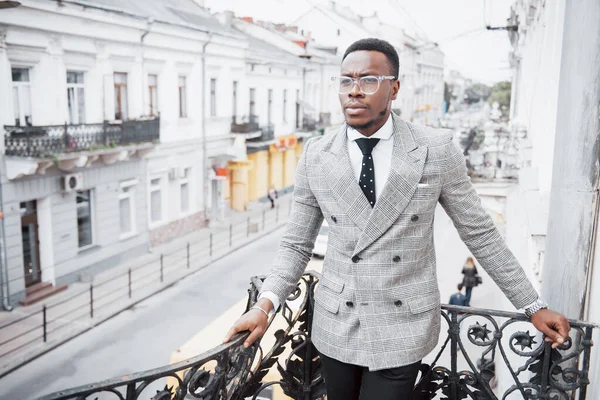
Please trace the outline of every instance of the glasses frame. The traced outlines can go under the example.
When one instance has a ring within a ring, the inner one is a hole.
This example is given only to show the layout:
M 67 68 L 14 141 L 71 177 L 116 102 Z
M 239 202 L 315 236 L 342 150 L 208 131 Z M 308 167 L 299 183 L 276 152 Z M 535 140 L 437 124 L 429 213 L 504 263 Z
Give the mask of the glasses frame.
M 347 94 L 352 92 L 355 85 L 358 85 L 359 90 L 366 95 L 371 95 L 376 93 L 379 89 L 382 81 L 387 80 L 396 80 L 396 76 L 382 76 L 368 75 L 357 78 L 347 76 L 335 77 L 337 76 L 331 77 L 331 83 L 335 91 L 339 94 Z M 367 78 L 376 78 L 378 82 L 376 91 L 371 92 L 365 92 L 362 88 L 361 84 L 361 80 Z M 352 80 L 352 85 L 349 90 L 344 92 L 340 91 L 339 87 L 336 88 L 335 81 L 342 78 L 346 78 Z

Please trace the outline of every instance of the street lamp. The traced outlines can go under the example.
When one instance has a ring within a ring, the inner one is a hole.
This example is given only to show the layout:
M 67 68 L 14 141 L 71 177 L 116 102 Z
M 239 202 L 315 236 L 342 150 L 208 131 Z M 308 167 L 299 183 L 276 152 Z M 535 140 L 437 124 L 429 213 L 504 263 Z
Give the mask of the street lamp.
M 18 1 L 6 0 L 0 0 L 0 9 L 4 9 L 13 8 L 20 6 L 22 4 Z

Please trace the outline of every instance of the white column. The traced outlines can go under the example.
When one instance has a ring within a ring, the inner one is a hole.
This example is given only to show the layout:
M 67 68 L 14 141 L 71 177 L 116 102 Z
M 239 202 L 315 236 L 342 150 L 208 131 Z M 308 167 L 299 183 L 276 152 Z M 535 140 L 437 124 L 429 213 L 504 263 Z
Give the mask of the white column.
M 39 242 L 40 260 L 42 272 L 42 282 L 51 282 L 54 286 L 56 283 L 56 275 L 54 265 L 53 243 L 52 228 L 52 220 L 51 197 L 46 197 L 37 201 L 37 208 L 38 228 Z

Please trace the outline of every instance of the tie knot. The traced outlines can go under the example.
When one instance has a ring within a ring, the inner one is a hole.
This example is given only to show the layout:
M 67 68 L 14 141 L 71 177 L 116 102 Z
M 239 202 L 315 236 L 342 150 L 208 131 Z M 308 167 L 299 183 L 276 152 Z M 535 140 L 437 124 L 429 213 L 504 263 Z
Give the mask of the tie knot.
M 376 146 L 380 139 L 376 139 L 360 138 L 362 139 L 357 139 L 356 142 L 360 149 L 363 155 L 371 155 L 373 148 Z

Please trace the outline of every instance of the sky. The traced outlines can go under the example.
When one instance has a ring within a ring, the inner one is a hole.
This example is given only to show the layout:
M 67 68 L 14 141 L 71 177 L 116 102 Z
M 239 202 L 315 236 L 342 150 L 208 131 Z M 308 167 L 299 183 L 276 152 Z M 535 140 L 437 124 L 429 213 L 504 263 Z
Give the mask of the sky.
M 445 54 L 446 69 L 456 69 L 468 78 L 488 84 L 511 79 L 511 73 L 508 60 L 510 45 L 506 31 L 489 31 L 484 28 L 486 24 L 493 26 L 505 26 L 514 0 L 371 0 L 367 2 L 363 0 L 337 0 L 338 4 L 350 6 L 356 12 L 363 15 L 371 15 L 375 10 L 383 22 L 393 25 L 403 21 L 408 31 L 417 32 L 438 43 Z M 329 0 L 204 0 L 204 5 L 214 12 L 233 10 L 237 17 L 247 16 L 277 23 L 290 23 L 317 4 L 327 4 Z

